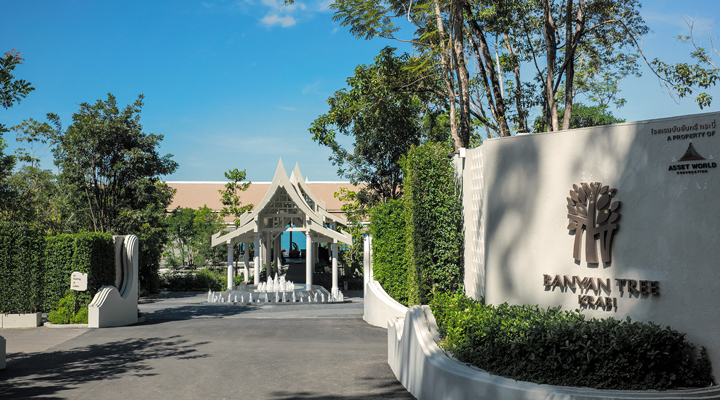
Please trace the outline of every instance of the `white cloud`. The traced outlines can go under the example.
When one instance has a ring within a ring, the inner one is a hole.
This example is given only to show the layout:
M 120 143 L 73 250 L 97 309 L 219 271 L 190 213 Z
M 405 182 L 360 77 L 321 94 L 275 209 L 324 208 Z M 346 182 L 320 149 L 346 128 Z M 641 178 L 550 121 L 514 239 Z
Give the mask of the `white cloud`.
M 332 12 L 332 10 L 328 7 L 335 2 L 333 1 L 335 0 L 320 0 L 317 5 L 316 10 L 322 12 Z
M 215 4 L 211 3 L 203 2 L 201 3 L 204 7 L 208 8 L 212 8 L 215 7 Z
M 280 16 L 278 14 L 274 14 L 270 13 L 261 19 L 261 22 L 267 26 L 280 25 L 283 27 L 289 27 L 295 25 L 297 21 L 293 17 L 288 15 Z
M 314 93 L 317 94 L 318 92 L 319 83 L 317 82 L 315 83 L 306 85 L 302 90 L 303 95 L 310 93 Z

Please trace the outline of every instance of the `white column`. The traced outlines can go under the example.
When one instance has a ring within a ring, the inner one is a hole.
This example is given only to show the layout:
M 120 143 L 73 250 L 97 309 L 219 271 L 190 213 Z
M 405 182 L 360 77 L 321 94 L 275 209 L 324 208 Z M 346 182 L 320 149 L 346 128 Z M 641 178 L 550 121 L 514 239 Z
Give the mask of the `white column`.
M 309 229 L 305 232 L 306 238 L 306 290 L 310 290 L 312 284 L 313 272 L 313 268 L 314 266 L 312 260 L 312 244 L 310 231 Z
M 254 239 L 254 283 L 256 286 L 259 282 L 260 268 L 260 255 L 261 251 L 260 234 L 259 232 L 255 232 Z
M 228 290 L 232 290 L 234 288 L 233 284 L 234 260 L 234 252 L 233 254 L 234 247 L 232 242 L 228 242 L 227 245 L 228 254 L 227 269 L 227 276 L 228 280 L 227 287 Z
M 265 252 L 266 258 L 266 268 L 268 280 L 270 280 L 273 278 L 272 257 L 272 250 L 273 246 L 272 237 L 272 232 L 268 232 L 266 236 Z
M 243 280 L 245 281 L 249 281 L 249 246 L 250 242 L 244 242 L 244 272 L 243 270 L 244 274 Z
M 338 293 L 338 244 L 336 239 L 334 239 L 332 245 L 332 295 L 337 297 Z
M 278 273 L 279 274 L 281 270 L 281 240 L 282 234 L 279 234 L 274 241 L 275 263 L 276 269 Z
M 367 284 L 373 280 L 372 271 L 371 248 L 371 236 L 367 234 L 364 238 L 364 247 L 363 268 L 363 272 L 364 286 L 363 290 L 365 290 Z

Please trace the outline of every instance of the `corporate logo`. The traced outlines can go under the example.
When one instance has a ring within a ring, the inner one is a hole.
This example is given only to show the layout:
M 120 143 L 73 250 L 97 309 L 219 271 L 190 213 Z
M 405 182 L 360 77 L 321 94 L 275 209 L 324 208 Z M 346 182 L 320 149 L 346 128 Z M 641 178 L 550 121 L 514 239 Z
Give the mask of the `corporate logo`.
M 611 259 L 611 246 L 613 234 L 618 228 L 617 222 L 620 217 L 618 210 L 621 202 L 612 200 L 617 191 L 596 181 L 592 183 L 582 183 L 578 186 L 574 184 L 567 201 L 568 217 L 570 221 L 567 230 L 575 232 L 573 255 L 574 259 L 581 261 L 582 237 L 585 236 L 585 260 L 589 263 L 599 263 L 597 247 L 599 241 L 601 259 L 603 263 L 609 263 Z
M 711 169 L 717 168 L 717 162 L 708 161 L 694 148 L 692 141 L 689 144 L 687 149 L 682 157 L 677 162 L 690 162 L 685 164 L 671 164 L 668 169 L 670 171 L 674 171 L 677 175 L 707 173 Z M 712 156 L 710 156 L 710 160 L 712 160 Z M 676 162 L 673 157 L 673 162 Z M 707 162 L 698 162 L 700 161 L 705 161 Z

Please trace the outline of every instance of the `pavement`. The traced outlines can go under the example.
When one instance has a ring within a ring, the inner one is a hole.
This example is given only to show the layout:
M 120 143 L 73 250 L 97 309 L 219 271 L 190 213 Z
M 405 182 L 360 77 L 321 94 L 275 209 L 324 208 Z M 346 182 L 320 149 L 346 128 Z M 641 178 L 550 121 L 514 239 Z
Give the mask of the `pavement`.
M 7 339 L 7 369 L 0 371 L 0 399 L 30 398 L 75 399 L 175 399 L 340 399 L 349 400 L 394 398 L 413 399 L 395 377 L 387 363 L 387 330 L 367 325 L 362 319 L 363 304 L 362 293 L 349 291 L 344 294 L 351 302 L 338 304 L 212 305 L 205 303 L 208 293 L 188 292 L 172 292 L 141 299 L 139 308 L 146 322 L 130 326 L 98 329 L 52 329 L 43 327 L 22 329 L 0 329 L 0 334 Z

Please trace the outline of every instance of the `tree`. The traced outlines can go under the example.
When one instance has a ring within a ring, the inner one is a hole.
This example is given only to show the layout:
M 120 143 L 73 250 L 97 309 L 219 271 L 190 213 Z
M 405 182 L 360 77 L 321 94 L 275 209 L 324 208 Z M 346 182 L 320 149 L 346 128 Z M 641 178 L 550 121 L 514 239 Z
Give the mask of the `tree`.
M 413 69 L 418 61 L 405 54 L 398 57 L 394 55 L 395 48 L 385 47 L 370 65 L 359 65 L 352 76 L 347 79 L 348 88 L 339 90 L 327 101 L 330 107 L 329 112 L 318 117 L 312 124 L 309 130 L 313 135 L 313 140 L 333 150 L 330 160 L 338 167 L 338 175 L 348 178 L 355 185 L 362 183 L 367 185 L 356 195 L 364 205 L 388 199 L 398 199 L 402 193 L 402 172 L 398 162 L 411 147 L 427 139 L 446 140 L 447 136 L 442 134 L 444 111 L 434 92 L 439 89 L 439 83 L 432 77 L 424 76 Z M 340 144 L 337 133 L 354 138 L 353 150 L 349 151 Z
M 587 83 L 607 84 L 630 74 L 637 74 L 637 39 L 646 34 L 648 30 L 639 14 L 640 4 L 635 0 L 610 1 L 560 0 L 449 0 L 422 0 L 410 2 L 395 0 L 336 0 L 330 7 L 336 11 L 334 16 L 356 36 L 366 38 L 381 37 L 412 42 L 426 65 L 435 64 L 441 67 L 424 69 L 441 77 L 450 110 L 450 121 L 454 147 L 466 147 L 471 143 L 472 129 L 485 129 L 488 136 L 509 136 L 514 131 L 528 131 L 527 119 L 531 109 L 538 107 L 548 122 L 546 130 L 568 129 L 572 120 L 572 106 L 578 93 L 576 74 Z M 396 39 L 399 30 L 394 21 L 399 18 L 407 19 L 417 28 L 411 40 Z M 558 119 L 558 107 L 567 110 L 561 123 Z M 535 71 L 529 78 L 521 76 L 521 71 Z
M 217 191 L 221 194 L 221 201 L 224 206 L 219 215 L 223 217 L 232 216 L 235 218 L 234 223 L 237 228 L 240 223 L 240 218 L 242 214 L 253 209 L 253 205 L 251 204 L 243 206 L 240 200 L 238 192 L 246 191 L 252 183 L 250 182 L 245 182 L 246 176 L 246 170 L 239 171 L 238 168 L 225 172 L 225 178 L 231 181 L 225 184 L 225 189 Z
M 20 52 L 13 49 L 4 54 L 4 57 L 0 57 L 0 104 L 3 108 L 8 109 L 25 98 L 31 91 L 35 90 L 30 83 L 24 80 L 15 78 L 12 73 L 16 66 L 24 62 Z M 15 158 L 11 155 L 6 155 L 2 152 L 7 146 L 2 136 L 7 130 L 4 124 L 0 124 L 0 204 L 4 205 L 2 208 L 6 210 L 12 196 L 12 193 L 6 182 L 13 169 L 15 164 Z
M 713 52 L 720 57 L 720 52 L 716 44 L 717 39 L 713 37 L 709 28 L 707 36 L 711 50 L 699 46 L 696 42 L 693 33 L 695 19 L 685 20 L 690 30 L 690 35 L 680 35 L 676 38 L 684 43 L 690 44 L 694 49 L 690 55 L 696 60 L 696 64 L 682 63 L 671 65 L 661 61 L 657 58 L 653 60 L 652 65 L 656 68 L 657 72 L 664 81 L 670 93 L 676 93 L 679 98 L 687 97 L 693 94 L 694 88 L 701 89 L 708 89 L 720 82 L 720 70 L 713 60 Z M 705 92 L 701 92 L 694 98 L 701 109 L 711 105 L 712 96 Z
M 0 59 L 0 104 L 3 108 L 7 109 L 18 103 L 28 95 L 31 91 L 35 90 L 30 83 L 20 79 L 15 79 L 12 73 L 16 66 L 24 62 L 24 58 L 20 57 L 22 53 L 12 49 L 4 54 Z M 0 124 L 0 135 L 6 131 L 4 125 Z
M 607 108 L 607 106 L 598 105 L 594 106 L 587 106 L 581 103 L 573 103 L 572 115 L 568 129 L 572 129 L 579 128 L 613 124 L 625 122 L 625 120 L 616 118 Z M 534 132 L 545 132 L 547 129 L 547 122 L 544 116 L 538 116 L 535 121 L 534 126 Z M 563 119 L 566 111 L 562 108 L 558 110 L 558 118 Z
M 140 117 L 143 101 L 142 95 L 132 104 L 120 109 L 113 94 L 109 94 L 106 101 L 99 100 L 94 104 L 82 103 L 78 112 L 72 115 L 73 123 L 65 132 L 55 133 L 51 138 L 54 145 L 53 154 L 60 170 L 59 181 L 78 215 L 75 230 L 85 229 L 98 232 L 107 232 L 115 234 L 136 234 L 140 240 L 140 274 L 141 288 L 150 291 L 157 290 L 157 270 L 166 236 L 164 215 L 175 191 L 160 181 L 160 176 L 173 173 L 177 168 L 177 163 L 171 159 L 172 155 L 159 156 L 157 149 L 164 136 L 143 132 Z
M 222 219 L 208 207 L 205 206 L 197 210 L 178 207 L 167 217 L 168 225 L 167 230 L 169 234 L 169 239 L 164 256 L 167 263 L 174 267 L 185 266 L 203 266 L 214 261 L 216 255 L 211 246 L 211 235 L 223 227 Z

